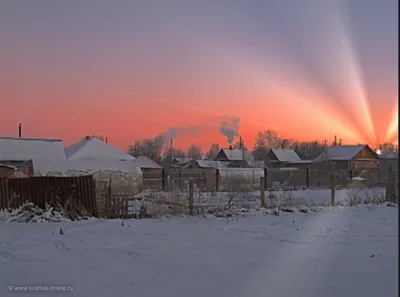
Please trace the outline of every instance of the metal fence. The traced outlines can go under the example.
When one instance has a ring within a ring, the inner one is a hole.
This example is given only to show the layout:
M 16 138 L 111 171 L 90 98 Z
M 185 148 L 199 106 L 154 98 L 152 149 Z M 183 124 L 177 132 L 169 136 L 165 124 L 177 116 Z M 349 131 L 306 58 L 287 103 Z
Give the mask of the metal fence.
M 207 191 L 224 191 L 224 185 L 229 177 L 235 175 L 244 177 L 243 182 L 247 183 L 250 188 L 257 191 L 260 187 L 260 178 L 264 177 L 266 189 L 286 189 L 291 190 L 311 188 L 331 188 L 332 175 L 334 176 L 336 186 L 345 188 L 355 179 L 363 180 L 366 187 L 386 186 L 393 175 L 397 180 L 397 172 L 393 172 L 389 170 L 384 171 L 346 170 L 297 169 L 299 170 L 285 169 L 267 169 L 243 168 L 230 168 L 229 171 L 216 169 L 182 169 L 164 170 L 156 172 L 145 172 L 143 177 L 144 189 L 148 189 L 164 191 L 169 191 L 187 188 L 190 180 L 197 188 Z
M 95 191 L 95 183 L 92 175 L 87 176 L 71 177 L 48 177 L 8 178 L 0 178 L 0 209 L 15 209 L 27 202 L 31 202 L 40 207 L 45 208 L 46 204 L 57 199 L 63 204 L 71 198 L 82 204 L 91 215 L 97 216 L 96 198 Z

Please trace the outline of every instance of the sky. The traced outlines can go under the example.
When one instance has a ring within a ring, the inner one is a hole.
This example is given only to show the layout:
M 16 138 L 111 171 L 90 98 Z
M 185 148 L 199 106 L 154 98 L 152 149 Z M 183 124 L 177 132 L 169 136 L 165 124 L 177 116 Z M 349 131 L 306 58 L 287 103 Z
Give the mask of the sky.
M 335 134 L 344 143 L 367 143 L 374 145 L 384 142 L 397 142 L 398 134 L 398 0 L 168 0 L 74 0 L 64 1 L 38 0 L 32 1 L 14 0 L 0 2 L 0 136 L 17 136 L 18 124 L 23 123 L 23 137 L 61 138 L 66 146 L 78 141 L 85 135 L 95 134 L 107 136 L 109 143 L 125 150 L 133 141 L 163 133 L 172 127 L 179 132 L 174 140 L 175 145 L 184 148 L 195 142 L 205 150 L 215 141 L 227 147 L 227 138 L 221 132 L 221 122 L 232 116 L 239 119 L 237 135 L 242 136 L 246 145 L 252 147 L 257 131 L 273 130 L 283 137 L 299 140 L 333 140 Z

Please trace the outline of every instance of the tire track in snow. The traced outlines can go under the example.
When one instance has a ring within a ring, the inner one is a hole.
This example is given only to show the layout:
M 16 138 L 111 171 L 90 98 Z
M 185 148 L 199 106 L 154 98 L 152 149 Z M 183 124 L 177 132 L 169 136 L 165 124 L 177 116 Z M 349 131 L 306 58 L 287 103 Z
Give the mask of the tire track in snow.
M 62 252 L 66 252 L 73 251 L 73 249 L 68 247 L 62 242 L 57 241 L 53 243 L 53 244 L 55 248 L 56 249 Z
M 292 243 L 283 243 L 279 250 L 274 250 L 266 252 L 266 260 L 261 259 L 259 266 L 255 273 L 249 276 L 245 285 L 239 289 L 236 296 L 263 297 L 267 296 L 282 297 L 292 296 L 301 297 L 314 297 L 313 293 L 318 290 L 318 285 L 317 280 L 321 279 L 323 282 L 325 275 L 325 269 L 334 258 L 331 256 L 335 254 L 334 248 L 337 247 L 334 243 L 336 238 L 342 237 L 341 230 L 343 225 L 347 223 L 346 219 L 347 215 L 347 209 L 343 209 L 330 212 L 322 212 L 308 220 L 301 231 L 293 234 L 293 238 L 286 238 L 291 241 L 299 241 L 305 243 L 302 245 L 296 245 L 296 249 Z

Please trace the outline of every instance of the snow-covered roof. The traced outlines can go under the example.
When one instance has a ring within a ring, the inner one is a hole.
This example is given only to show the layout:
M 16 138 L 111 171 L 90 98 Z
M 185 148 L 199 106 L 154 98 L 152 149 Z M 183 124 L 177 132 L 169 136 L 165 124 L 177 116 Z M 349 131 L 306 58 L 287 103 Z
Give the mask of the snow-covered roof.
M 226 164 L 224 162 L 211 160 L 196 160 L 197 165 L 201 168 L 222 168 L 226 167 Z
M 69 172 L 81 173 L 82 175 L 87 174 L 93 174 L 99 172 L 119 172 L 128 173 L 134 175 L 134 176 L 142 174 L 140 168 L 136 166 L 136 162 L 133 160 L 129 160 L 123 161 L 106 159 L 90 158 L 84 158 L 76 160 L 56 160 L 41 158 L 43 159 L 32 159 L 34 175 L 40 176 L 49 174 L 68 175 Z
M 279 162 L 297 162 L 301 161 L 300 157 L 297 154 L 293 149 L 271 149 L 272 153 L 274 153 L 277 158 Z
M 368 145 L 342 145 L 340 146 L 331 146 L 329 147 L 322 153 L 313 160 L 316 162 L 318 162 L 330 160 L 350 160 L 356 156 L 359 152 L 367 146 Z
M 143 168 L 158 169 L 162 169 L 162 166 L 161 166 L 149 158 L 145 156 L 140 156 L 136 158 L 135 163 L 138 167 Z
M 248 160 L 252 160 L 254 159 L 250 152 L 248 150 L 244 149 L 245 150 L 239 149 L 234 149 L 226 148 L 222 148 L 221 150 L 226 156 L 229 161 Z
M 66 159 L 63 147 L 62 140 L 58 139 L 27 138 L 7 137 L 0 137 L 0 160 L 5 161 L 23 161 L 30 160 L 34 158 L 61 159 Z
M 181 158 L 175 157 L 173 161 L 174 161 L 174 163 L 183 165 L 193 160 L 193 158 L 185 157 L 186 158 Z
M 66 148 L 65 149 L 65 154 L 68 160 L 75 160 L 87 157 L 99 158 L 103 159 L 116 160 L 135 160 L 134 157 L 114 147 L 95 137 L 85 137 L 85 138 Z

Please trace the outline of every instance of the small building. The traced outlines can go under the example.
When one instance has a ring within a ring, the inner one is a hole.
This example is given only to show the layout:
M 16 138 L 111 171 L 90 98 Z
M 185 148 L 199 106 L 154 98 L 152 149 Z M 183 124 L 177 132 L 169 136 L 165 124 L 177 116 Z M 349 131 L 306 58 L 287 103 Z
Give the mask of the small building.
M 381 155 L 377 155 L 379 156 L 379 170 L 385 171 L 389 171 L 390 169 L 394 171 L 398 171 L 398 153 L 396 152 L 392 152 L 390 153 L 385 154 Z
M 14 166 L 0 164 L 0 178 L 10 178 L 14 177 L 14 173 L 16 169 Z
M 268 154 L 267 157 L 267 166 L 270 167 L 274 168 L 291 167 L 297 167 L 294 165 L 302 163 L 302 161 L 295 151 L 292 149 L 271 149 Z
M 137 167 L 141 168 L 141 169 L 143 173 L 148 172 L 161 172 L 163 168 L 163 167 L 155 162 L 149 158 L 145 156 L 138 156 L 135 161 L 135 163 Z
M 66 160 L 66 158 L 61 139 L 55 139 L 33 138 L 11 137 L 0 137 L 0 165 L 8 165 L 15 168 L 14 175 L 16 177 L 27 177 L 33 174 L 32 159 Z
M 314 168 L 326 169 L 341 170 L 379 170 L 379 158 L 376 152 L 367 145 L 338 145 L 329 147 L 322 153 L 316 158 L 312 162 Z
M 255 160 L 251 153 L 246 149 L 238 149 L 226 148 L 222 148 L 217 155 L 215 159 L 215 161 L 223 161 L 227 162 L 238 161 Z

